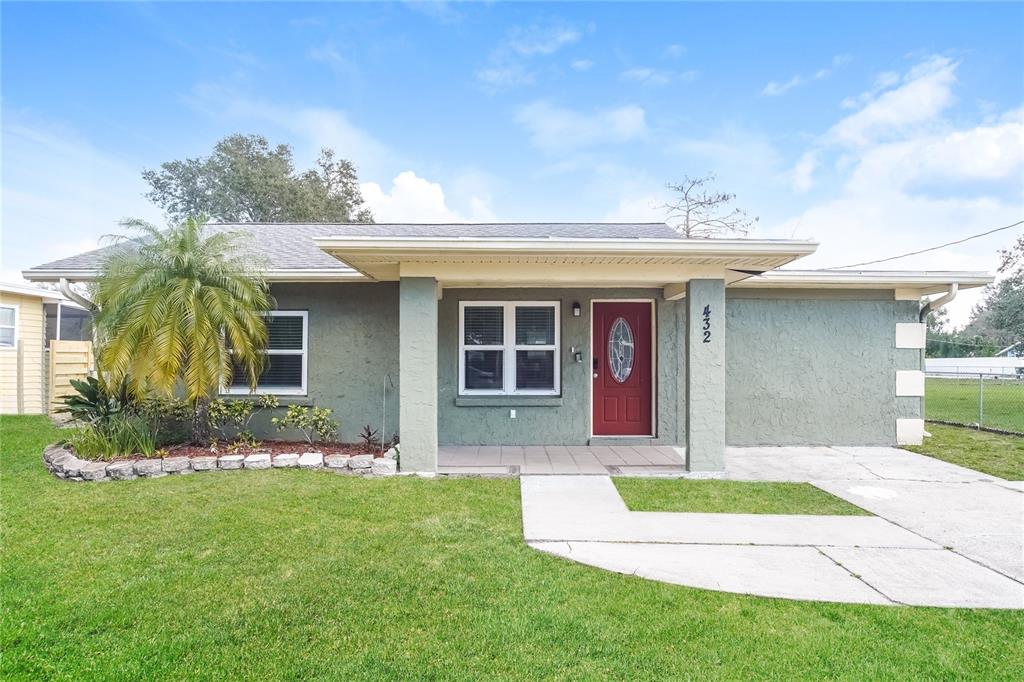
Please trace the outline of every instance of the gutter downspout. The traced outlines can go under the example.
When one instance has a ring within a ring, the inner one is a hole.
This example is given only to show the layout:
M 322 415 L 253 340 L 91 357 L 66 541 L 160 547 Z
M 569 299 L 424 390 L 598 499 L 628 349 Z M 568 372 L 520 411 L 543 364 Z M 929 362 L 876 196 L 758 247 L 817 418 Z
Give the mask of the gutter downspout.
M 97 307 L 93 302 L 74 291 L 65 277 L 59 280 L 58 288 L 63 295 L 81 306 L 93 312 L 97 311 Z
M 953 300 L 956 296 L 958 292 L 959 286 L 957 282 L 952 282 L 949 286 L 947 293 L 934 300 L 930 300 L 923 305 L 919 312 L 919 322 L 924 324 L 929 313 L 940 308 Z M 926 354 L 926 348 L 922 348 L 920 352 L 920 371 L 925 374 L 926 368 L 925 356 Z M 923 419 L 925 413 L 925 397 L 920 398 L 920 414 Z M 926 429 L 925 435 L 930 436 Z

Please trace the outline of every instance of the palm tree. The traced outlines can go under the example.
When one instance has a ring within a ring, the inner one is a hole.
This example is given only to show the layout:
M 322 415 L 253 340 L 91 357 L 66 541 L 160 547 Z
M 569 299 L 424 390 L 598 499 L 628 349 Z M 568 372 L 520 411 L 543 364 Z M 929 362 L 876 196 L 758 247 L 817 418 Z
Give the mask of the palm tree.
M 104 380 L 110 386 L 125 380 L 137 398 L 151 392 L 168 395 L 180 390 L 194 407 L 193 439 L 206 443 L 209 435 L 207 409 L 210 398 L 232 380 L 234 368 L 241 369 L 251 388 L 255 386 L 266 360 L 267 329 L 262 312 L 272 309 L 273 301 L 256 263 L 246 255 L 239 232 L 206 233 L 203 217 L 193 217 L 164 231 L 142 220 L 128 220 L 121 225 L 139 232 L 139 239 L 124 241 L 106 258 L 93 289 L 99 350 L 96 358 Z

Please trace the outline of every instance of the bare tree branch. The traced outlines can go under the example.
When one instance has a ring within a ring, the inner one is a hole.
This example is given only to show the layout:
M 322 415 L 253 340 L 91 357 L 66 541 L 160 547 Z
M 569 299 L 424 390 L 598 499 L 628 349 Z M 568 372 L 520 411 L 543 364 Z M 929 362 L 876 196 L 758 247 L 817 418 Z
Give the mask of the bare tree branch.
M 684 238 L 707 238 L 733 236 L 745 236 L 752 225 L 758 221 L 757 217 L 749 218 L 744 210 L 734 208 L 725 214 L 729 203 L 735 199 L 734 194 L 715 191 L 710 188 L 716 177 L 710 173 L 706 176 L 692 178 L 686 175 L 681 183 L 667 183 L 666 187 L 678 195 L 678 199 L 661 205 L 667 212 L 666 219 Z

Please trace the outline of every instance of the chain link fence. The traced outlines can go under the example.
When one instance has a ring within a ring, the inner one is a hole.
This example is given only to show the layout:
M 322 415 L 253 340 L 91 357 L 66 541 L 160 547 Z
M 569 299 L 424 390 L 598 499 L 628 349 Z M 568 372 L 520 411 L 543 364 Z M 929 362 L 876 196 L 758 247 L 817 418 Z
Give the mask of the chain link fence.
M 973 367 L 950 368 L 941 372 L 930 371 L 926 374 L 925 417 L 929 420 L 1024 434 L 1024 368 L 1016 368 L 1009 371 L 1004 367 Z

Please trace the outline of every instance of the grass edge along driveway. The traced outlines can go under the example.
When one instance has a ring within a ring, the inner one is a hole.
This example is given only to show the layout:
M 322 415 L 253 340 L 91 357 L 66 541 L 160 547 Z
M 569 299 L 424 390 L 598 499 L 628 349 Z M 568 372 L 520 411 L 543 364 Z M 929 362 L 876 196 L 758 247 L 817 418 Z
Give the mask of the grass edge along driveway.
M 925 438 L 922 446 L 902 446 L 907 450 L 928 456 L 1004 479 L 1017 481 L 1024 480 L 1024 437 L 999 434 L 965 427 L 951 426 L 929 422 L 925 429 L 932 435 Z
M 679 587 L 587 567 L 531 550 L 522 540 L 519 488 L 515 479 L 361 479 L 303 470 L 242 471 L 94 484 L 63 482 L 44 472 L 39 451 L 57 436 L 43 418 L 0 418 L 0 605 L 0 677 L 6 680 L 37 679 L 475 679 L 942 678 L 1011 679 L 1024 656 L 1024 613 L 830 604 L 759 598 Z
M 615 477 L 613 481 L 630 511 L 688 512 L 756 514 L 835 515 L 870 515 L 864 510 L 808 483 L 776 482 L 756 482 L 701 479 L 637 478 Z

